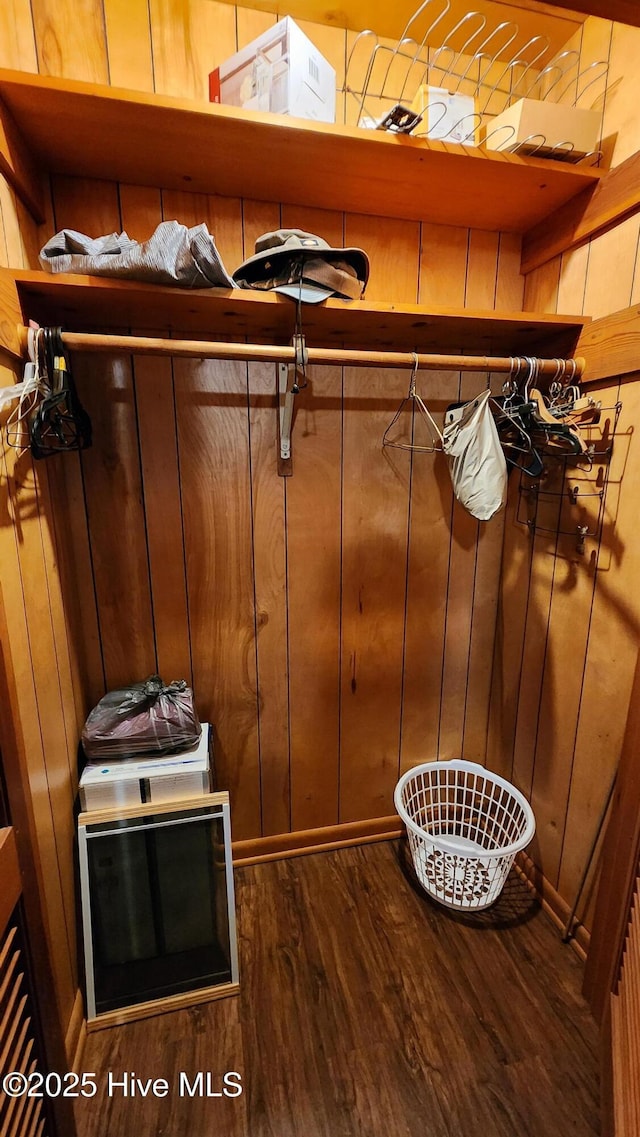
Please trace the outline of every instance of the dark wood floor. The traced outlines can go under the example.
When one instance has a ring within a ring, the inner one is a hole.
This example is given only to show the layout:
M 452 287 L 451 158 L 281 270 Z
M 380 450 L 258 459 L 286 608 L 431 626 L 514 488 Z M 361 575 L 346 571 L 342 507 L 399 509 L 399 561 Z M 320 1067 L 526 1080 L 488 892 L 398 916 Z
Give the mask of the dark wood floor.
M 580 993 L 582 968 L 518 879 L 510 878 L 496 906 L 471 918 L 453 915 L 428 900 L 408 878 L 401 846 L 395 841 L 257 866 L 236 872 L 240 944 L 241 996 L 89 1035 L 82 1069 L 97 1072 L 101 1094 L 79 1108 L 80 1137 L 184 1137 L 441 1137 L 590 1137 L 599 1133 L 597 1031 Z M 171 1086 L 167 1098 L 143 1100 L 106 1095 L 107 1071 L 134 1071 L 142 1079 L 165 1077 Z M 220 1090 L 224 1071 L 239 1071 L 245 1091 L 239 1098 L 180 1097 L 178 1075 L 183 1070 L 191 1083 L 199 1070 L 211 1072 L 211 1090 Z

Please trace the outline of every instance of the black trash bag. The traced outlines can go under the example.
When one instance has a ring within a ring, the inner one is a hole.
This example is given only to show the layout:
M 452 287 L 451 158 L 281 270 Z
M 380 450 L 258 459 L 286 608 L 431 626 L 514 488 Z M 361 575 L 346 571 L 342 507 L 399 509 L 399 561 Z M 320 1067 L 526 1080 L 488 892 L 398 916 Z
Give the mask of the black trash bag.
M 152 675 L 145 681 L 106 694 L 89 714 L 82 732 L 82 744 L 86 757 L 91 761 L 152 755 L 164 755 L 192 749 L 198 744 L 201 734 L 201 725 L 194 706 L 193 693 L 184 680 L 174 681 L 166 687 L 159 675 Z

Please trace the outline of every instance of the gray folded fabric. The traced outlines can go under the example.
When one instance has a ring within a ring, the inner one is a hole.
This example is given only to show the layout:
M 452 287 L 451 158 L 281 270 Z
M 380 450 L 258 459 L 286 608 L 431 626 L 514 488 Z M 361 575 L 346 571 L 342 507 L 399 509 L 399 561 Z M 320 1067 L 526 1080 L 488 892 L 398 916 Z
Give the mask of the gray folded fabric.
M 129 238 L 126 232 L 109 234 L 94 239 L 75 231 L 66 229 L 59 232 L 44 245 L 38 257 L 44 270 L 54 273 L 75 273 L 132 279 L 187 288 L 223 287 L 228 288 L 238 287 L 225 270 L 213 239 L 204 223 L 189 229 L 175 220 L 160 223 L 152 236 L 145 242 L 139 243 Z

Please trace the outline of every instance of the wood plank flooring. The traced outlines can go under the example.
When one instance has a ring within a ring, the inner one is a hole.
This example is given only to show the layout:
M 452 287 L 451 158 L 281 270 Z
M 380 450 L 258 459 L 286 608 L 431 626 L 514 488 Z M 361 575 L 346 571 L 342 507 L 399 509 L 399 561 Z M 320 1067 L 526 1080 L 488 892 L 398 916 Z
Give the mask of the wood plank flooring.
M 512 876 L 494 908 L 471 917 L 452 914 L 429 901 L 411 879 L 402 843 L 388 842 L 245 868 L 236 874 L 240 945 L 241 996 L 89 1035 L 82 1070 L 96 1072 L 100 1094 L 78 1106 L 79 1137 L 125 1134 L 138 1137 L 436 1137 L 594 1137 L 599 1133 L 597 1029 L 580 994 L 582 967 L 522 884 Z M 108 1070 L 119 1079 L 129 1070 L 141 1079 L 166 1078 L 170 1088 L 165 1098 L 108 1096 Z M 192 1087 L 198 1071 L 211 1071 L 210 1090 L 220 1092 L 225 1070 L 240 1073 L 244 1092 L 236 1098 L 179 1095 L 181 1070 Z

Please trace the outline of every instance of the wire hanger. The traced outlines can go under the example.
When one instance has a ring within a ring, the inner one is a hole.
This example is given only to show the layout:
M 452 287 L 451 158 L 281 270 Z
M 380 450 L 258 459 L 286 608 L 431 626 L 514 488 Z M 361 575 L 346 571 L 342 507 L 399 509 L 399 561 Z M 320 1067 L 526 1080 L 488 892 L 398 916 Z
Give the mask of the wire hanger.
M 416 389 L 416 379 L 419 366 L 418 354 L 411 352 L 414 362 L 407 395 L 402 401 L 392 420 L 385 430 L 382 441 L 382 447 L 391 447 L 415 452 L 432 453 L 443 450 L 443 436 L 431 413 Z M 431 446 L 424 446 L 413 443 L 405 443 L 391 440 L 389 436 L 408 402 L 412 403 L 426 420 L 431 431 L 432 441 Z
M 30 448 L 30 421 L 39 403 L 51 394 L 46 369 L 42 364 L 43 329 L 29 329 L 29 359 L 24 368 L 23 381 L 9 392 L 4 392 L 19 400 L 5 422 L 5 438 L 7 445 L 17 450 L 19 458 Z

